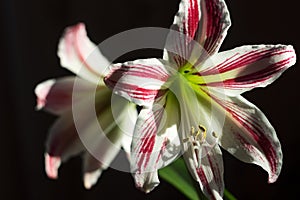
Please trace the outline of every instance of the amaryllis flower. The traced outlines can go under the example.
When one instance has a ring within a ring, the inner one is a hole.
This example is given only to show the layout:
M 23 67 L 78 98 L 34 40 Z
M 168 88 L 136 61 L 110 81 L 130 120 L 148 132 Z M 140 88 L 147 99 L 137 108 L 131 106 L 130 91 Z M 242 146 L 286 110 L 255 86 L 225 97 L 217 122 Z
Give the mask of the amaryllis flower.
M 126 152 L 130 152 L 131 137 L 137 116 L 135 105 L 120 97 L 114 98 L 114 106 L 116 106 L 118 116 L 114 116 L 112 111 L 111 102 L 112 91 L 104 85 L 103 80 L 105 68 L 110 64 L 100 52 L 96 45 L 91 42 L 87 37 L 84 24 L 80 24 L 67 28 L 59 43 L 58 52 L 62 66 L 70 70 L 80 77 L 72 76 L 48 80 L 39 84 L 35 90 L 37 97 L 37 109 L 43 109 L 60 117 L 58 119 L 50 129 L 46 145 L 45 162 L 45 166 L 48 177 L 55 179 L 58 175 L 58 169 L 61 163 L 78 154 L 82 155 L 83 161 L 84 184 L 87 189 L 96 183 L 103 170 L 107 168 L 120 150 L 122 146 Z M 94 115 L 90 115 L 88 108 L 92 108 L 95 113 Z M 77 117 L 75 122 L 74 111 L 83 117 Z M 95 105 L 90 105 L 92 101 Z
M 242 161 L 259 165 L 269 173 L 269 183 L 276 181 L 282 167 L 282 153 L 280 144 L 274 129 L 260 109 L 241 96 L 242 93 L 257 87 L 265 87 L 279 77 L 284 71 L 295 63 L 296 58 L 293 46 L 279 45 L 248 45 L 222 52 L 218 51 L 231 23 L 228 10 L 223 0 L 182 0 L 171 31 L 167 39 L 166 46 L 163 59 L 142 59 L 111 66 L 109 75 L 105 77 L 104 82 L 115 91 L 114 92 L 143 107 L 139 114 L 133 137 L 131 152 L 131 165 L 137 187 L 147 192 L 151 191 L 159 182 L 156 170 L 174 161 L 182 152 L 190 172 L 199 183 L 202 191 L 209 199 L 222 199 L 224 189 L 223 172 L 223 162 L 220 146 Z

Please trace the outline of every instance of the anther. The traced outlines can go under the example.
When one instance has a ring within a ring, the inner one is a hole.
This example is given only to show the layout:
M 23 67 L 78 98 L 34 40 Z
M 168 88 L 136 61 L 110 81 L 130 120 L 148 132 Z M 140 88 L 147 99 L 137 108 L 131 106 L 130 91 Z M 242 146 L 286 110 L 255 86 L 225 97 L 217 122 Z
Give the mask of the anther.
M 183 141 L 185 143 L 189 141 L 190 140 L 189 136 L 188 138 L 184 138 Z
M 206 138 L 206 128 L 202 125 L 198 125 L 199 130 L 197 131 L 200 132 L 201 130 L 201 134 L 198 135 L 201 136 L 199 139 L 202 144 L 205 140 Z
M 202 132 L 206 132 L 206 128 L 202 125 L 197 126 L 199 127 L 199 128 Z
M 218 138 L 218 134 L 217 133 L 213 131 L 212 133 L 213 137 Z

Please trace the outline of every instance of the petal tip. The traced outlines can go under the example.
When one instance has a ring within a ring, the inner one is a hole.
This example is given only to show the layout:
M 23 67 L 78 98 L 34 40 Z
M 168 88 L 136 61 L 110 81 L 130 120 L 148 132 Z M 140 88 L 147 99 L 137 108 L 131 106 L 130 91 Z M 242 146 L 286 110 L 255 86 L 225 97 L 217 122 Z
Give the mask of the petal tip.
M 153 172 L 141 173 L 137 173 L 134 175 L 136 188 L 142 191 L 142 192 L 149 193 L 155 188 L 159 185 L 160 181 L 159 180 L 157 171 Z
M 98 179 L 101 175 L 102 174 L 102 170 L 100 169 L 98 169 L 92 172 L 88 172 L 84 174 L 84 187 L 87 189 L 91 189 L 91 187 L 97 183 Z
M 55 82 L 55 80 L 54 79 L 50 79 L 37 85 L 34 91 L 37 97 L 37 101 L 36 110 L 40 110 L 46 105 L 47 101 L 47 97 L 51 89 Z
M 279 176 L 270 176 L 268 180 L 269 185 L 270 184 L 276 182 L 276 181 L 278 177 Z
M 58 169 L 61 163 L 61 159 L 60 157 L 50 156 L 47 152 L 45 155 L 45 170 L 48 177 L 52 179 L 57 179 L 58 177 Z
M 269 184 L 274 183 L 276 182 L 279 176 L 280 170 L 279 168 L 278 172 L 273 173 L 269 173 L 268 182 Z
M 139 184 L 136 184 L 136 188 L 143 192 L 147 194 L 149 193 L 155 188 L 159 185 L 159 182 L 155 183 L 153 183 L 146 186 L 145 185 L 143 186 Z

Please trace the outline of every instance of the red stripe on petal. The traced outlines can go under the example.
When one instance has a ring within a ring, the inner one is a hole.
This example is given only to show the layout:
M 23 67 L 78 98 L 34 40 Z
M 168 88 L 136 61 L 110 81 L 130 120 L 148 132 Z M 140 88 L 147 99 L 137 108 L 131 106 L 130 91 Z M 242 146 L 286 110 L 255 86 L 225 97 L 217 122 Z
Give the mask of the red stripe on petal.
M 217 188 L 218 186 L 217 191 L 221 191 L 223 190 L 222 186 L 223 184 L 221 178 L 223 177 L 219 169 L 220 169 L 220 168 L 217 162 L 213 160 L 212 159 L 208 154 L 207 157 L 207 158 L 211 167 L 214 179 L 214 180 L 216 183 Z
M 107 86 L 114 90 L 114 93 L 118 94 L 131 101 L 139 105 L 149 104 L 156 97 L 160 94 L 161 87 L 166 83 L 168 79 L 171 74 L 161 61 L 157 59 L 145 59 L 141 60 L 138 60 L 121 64 L 117 64 L 112 67 L 109 74 L 104 78 L 104 82 L 105 82 Z
M 187 30 L 185 30 L 185 34 L 186 34 L 192 38 L 194 38 L 196 33 L 198 29 L 199 17 L 199 7 L 198 0 L 189 0 L 188 14 L 187 21 L 188 21 L 187 26 Z
M 115 71 L 118 75 L 119 76 L 114 76 L 114 79 L 119 80 L 125 74 L 128 76 L 144 77 L 145 78 L 154 79 L 166 82 L 170 74 L 162 70 L 160 66 L 154 66 L 156 65 L 151 66 L 141 65 L 143 64 L 138 64 L 136 65 L 122 65 L 119 69 Z
M 151 153 L 153 150 L 153 149 L 155 142 L 156 135 L 155 134 L 151 136 L 146 138 L 143 138 L 141 143 L 142 146 L 139 152 L 139 156 L 138 165 L 140 168 L 145 168 L 148 164 L 150 159 Z
M 169 142 L 169 139 L 167 138 L 165 138 L 161 148 L 160 151 L 160 152 L 157 158 L 156 163 L 157 164 L 160 160 L 161 159 L 163 154 L 164 154 L 164 150 L 165 151 L 167 146 Z
M 236 134 L 238 135 L 237 139 L 242 140 L 243 143 L 248 150 L 253 153 L 256 150 L 251 145 L 247 140 L 245 137 L 252 138 L 262 151 L 266 158 L 270 167 L 269 182 L 275 182 L 278 176 L 279 170 L 278 168 L 280 160 L 276 151 L 277 147 L 271 143 L 272 139 L 267 136 L 263 127 L 259 123 L 259 119 L 255 118 L 246 112 L 239 108 L 239 106 L 232 102 L 226 101 L 222 101 L 212 96 L 211 96 L 214 100 L 220 104 L 239 124 L 247 130 L 248 136 L 243 137 L 243 135 L 239 133 Z M 256 158 L 260 160 L 266 160 L 259 156 Z
M 228 11 L 225 2 L 221 0 L 204 0 L 201 2 L 202 12 L 203 15 L 201 20 L 202 24 L 202 30 L 198 33 L 201 34 L 198 39 L 200 43 L 201 44 L 202 44 L 207 53 L 211 55 L 215 53 L 219 50 L 221 44 L 227 33 L 227 30 L 231 24 Z M 202 55 L 199 59 L 197 63 L 198 65 L 202 60 L 203 62 L 204 55 Z
M 243 118 L 237 114 L 233 112 L 232 113 L 233 117 L 248 130 L 252 137 L 258 144 L 261 148 L 266 156 L 266 157 L 269 162 L 271 169 L 272 174 L 269 180 L 272 181 L 278 177 L 274 177 L 277 171 L 278 171 L 277 166 L 278 162 L 277 161 L 277 154 L 273 146 L 269 140 L 264 134 L 263 130 L 260 129 L 252 120 L 254 120 L 253 118 L 251 119 L 250 116 L 248 116 L 250 120 L 243 120 Z M 262 159 L 260 156 L 259 159 Z
M 234 79 L 230 79 L 225 81 L 227 83 L 224 85 L 231 85 L 234 83 L 236 83 L 245 87 L 245 83 L 248 84 L 260 84 L 260 83 L 265 81 L 272 77 L 273 77 L 273 75 L 286 69 L 288 65 L 294 57 L 291 57 L 284 60 L 282 60 L 276 63 L 272 64 L 260 71 L 258 71 L 254 73 L 243 76 L 238 77 Z
M 211 199 L 216 199 L 220 198 L 217 196 L 222 196 L 223 194 L 224 189 L 223 174 L 223 165 L 222 154 L 219 148 L 219 146 L 215 146 L 212 148 L 203 147 L 203 150 L 205 155 L 201 160 L 201 165 L 198 169 L 196 166 L 196 172 L 200 180 L 200 184 L 202 189 L 203 189 L 205 195 L 209 197 Z
M 203 188 L 207 189 L 206 190 L 208 196 L 209 195 L 210 198 L 215 199 L 214 195 L 211 189 L 210 190 L 210 185 L 208 181 L 204 171 L 202 167 L 196 169 L 197 171 L 198 176 L 203 186 Z
M 141 146 L 139 152 L 140 156 L 139 165 L 141 167 L 143 162 L 145 168 L 148 165 L 153 148 L 155 143 L 157 131 L 158 131 L 158 127 L 161 121 L 163 114 L 164 109 L 161 109 L 154 111 L 153 114 L 148 113 L 151 117 L 148 118 L 144 123 L 148 125 L 142 129 L 142 132 L 146 133 L 144 137 L 141 140 Z M 160 156 L 159 154 L 158 157 Z
M 241 68 L 258 61 L 261 60 L 275 56 L 281 55 L 287 53 L 291 53 L 294 51 L 290 50 L 286 50 L 285 47 L 272 47 L 274 48 L 264 49 L 266 48 L 252 50 L 248 52 L 242 53 L 236 53 L 228 58 L 226 60 L 219 64 L 215 66 L 210 67 L 205 70 L 201 71 L 199 74 L 203 75 L 201 76 L 220 74 L 218 73 L 223 73 Z
M 222 81 L 205 83 L 199 85 L 205 86 L 216 87 L 223 87 L 226 89 L 237 89 L 248 88 L 252 88 L 260 86 L 265 82 L 271 79 L 278 74 L 279 74 L 283 71 L 288 68 L 295 58 L 296 57 L 292 56 L 290 57 L 275 63 L 273 63 L 269 65 L 258 71 L 241 76 L 240 76 Z M 291 51 L 287 51 L 285 52 L 289 52 Z
M 82 23 L 77 24 L 79 25 L 70 28 L 67 32 L 67 36 L 70 35 L 70 37 L 66 37 L 67 48 L 72 46 L 72 43 L 74 43 L 74 46 L 79 59 L 86 67 L 89 71 L 98 76 L 101 77 L 101 74 L 93 69 L 86 60 L 87 59 L 89 55 L 84 55 L 84 53 L 82 51 L 83 45 L 85 45 L 82 40 L 85 39 L 86 35 L 85 25 Z M 71 37 L 71 34 L 74 34 L 74 38 Z M 92 53 L 91 51 L 90 53 Z

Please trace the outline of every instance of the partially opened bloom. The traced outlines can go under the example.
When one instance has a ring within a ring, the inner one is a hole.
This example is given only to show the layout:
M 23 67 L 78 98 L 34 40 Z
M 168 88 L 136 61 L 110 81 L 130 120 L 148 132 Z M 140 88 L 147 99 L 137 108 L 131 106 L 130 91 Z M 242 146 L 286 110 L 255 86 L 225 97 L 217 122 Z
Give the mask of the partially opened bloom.
M 231 23 L 227 8 L 223 0 L 182 0 L 172 28 L 180 33 L 171 31 L 168 37 L 163 59 L 145 59 L 112 65 L 109 74 L 104 79 L 105 83 L 114 90 L 114 92 L 143 107 L 139 114 L 133 137 L 131 152 L 131 165 L 137 186 L 147 192 L 152 190 L 159 182 L 157 174 L 157 170 L 171 162 L 183 153 L 185 160 L 190 172 L 199 183 L 202 190 L 209 199 L 221 199 L 224 191 L 223 170 L 223 162 L 220 146 L 242 161 L 259 165 L 269 173 L 269 182 L 275 182 L 281 170 L 282 160 L 282 153 L 280 144 L 274 129 L 265 116 L 258 108 L 241 96 L 242 93 L 257 87 L 264 87 L 274 81 L 289 67 L 295 63 L 296 58 L 293 46 L 279 45 L 249 45 L 222 52 L 218 51 Z
M 103 170 L 107 168 L 120 150 L 122 146 L 126 152 L 130 151 L 131 138 L 134 126 L 137 116 L 135 105 L 130 103 L 123 98 L 118 97 L 114 99 L 114 105 L 118 111 L 118 116 L 114 116 L 111 105 L 112 92 L 104 84 L 102 80 L 105 74 L 105 68 L 110 64 L 97 48 L 87 37 L 84 24 L 79 24 L 67 28 L 59 43 L 58 54 L 62 66 L 74 72 L 77 76 L 72 76 L 48 80 L 39 84 L 35 90 L 37 97 L 37 109 L 43 109 L 60 117 L 58 119 L 50 129 L 46 145 L 45 162 L 46 173 L 51 178 L 57 178 L 58 174 L 58 169 L 61 163 L 78 154 L 82 155 L 83 161 L 84 184 L 86 188 L 90 188 L 97 181 Z M 88 114 L 90 106 L 95 113 L 95 115 Z M 79 113 L 80 117 L 75 120 L 74 112 Z M 90 105 L 92 101 L 95 105 Z

